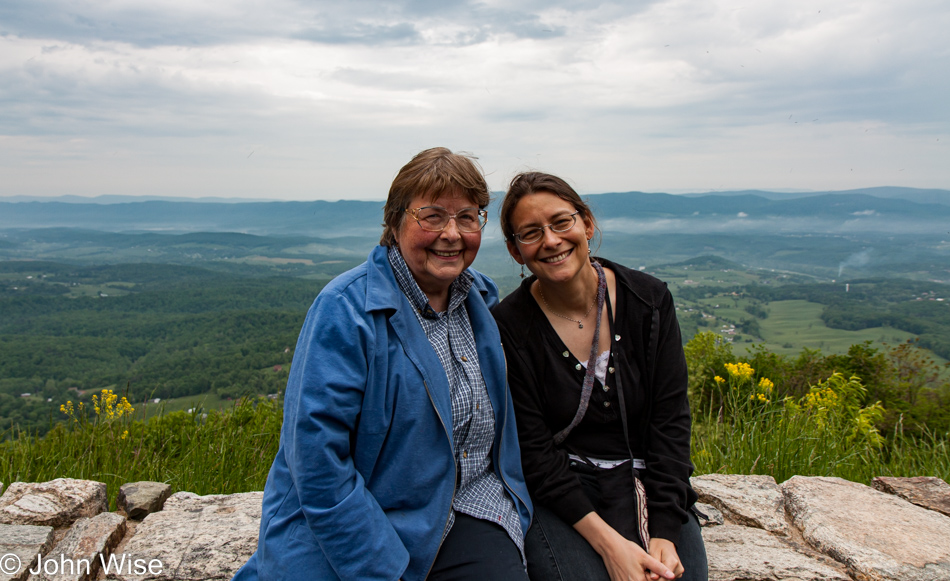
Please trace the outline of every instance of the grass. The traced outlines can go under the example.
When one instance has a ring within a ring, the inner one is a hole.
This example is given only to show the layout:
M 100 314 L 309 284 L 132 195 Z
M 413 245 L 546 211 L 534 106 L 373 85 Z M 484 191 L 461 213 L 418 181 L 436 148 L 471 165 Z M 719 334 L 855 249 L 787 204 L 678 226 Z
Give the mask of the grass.
M 750 366 L 740 363 L 729 370 L 729 379 L 719 378 L 707 413 L 693 424 L 692 457 L 698 473 L 767 474 L 782 482 L 795 475 L 812 476 L 834 476 L 867 484 L 876 476 L 935 476 L 950 481 L 950 434 L 937 434 L 925 431 L 923 437 L 906 434 L 900 422 L 891 433 L 881 434 L 876 427 L 885 412 L 879 404 L 860 406 L 865 390 L 858 377 L 847 378 L 837 373 L 815 386 L 800 399 L 774 397 L 774 388 L 768 378 L 757 377 Z
M 821 350 L 826 353 L 846 353 L 851 345 L 858 344 L 869 340 L 877 346 L 885 343 L 893 345 L 915 338 L 914 334 L 888 327 L 879 327 L 853 331 L 828 328 L 820 318 L 824 305 L 800 300 L 770 302 L 767 307 L 770 311 L 769 317 L 759 321 L 765 345 L 769 350 L 779 354 L 788 355 L 798 353 L 804 347 Z
M 0 443 L 0 482 L 39 482 L 64 477 L 106 482 L 113 503 L 120 484 L 143 480 L 166 482 L 176 491 L 189 491 L 204 495 L 262 490 L 279 443 L 282 414 L 281 402 L 265 398 L 227 402 L 213 396 L 195 396 L 133 408 L 105 389 L 94 403 L 96 409 L 63 407 L 67 421 L 56 426 L 43 438 L 17 431 Z M 883 411 L 875 405 L 861 406 L 864 388 L 859 379 L 835 375 L 817 385 L 799 399 L 775 397 L 770 379 L 757 376 L 753 368 L 741 362 L 725 364 L 730 378 L 717 380 L 710 405 L 693 408 L 711 410 L 694 419 L 692 455 L 698 473 L 770 474 L 780 483 L 793 475 L 834 476 L 868 484 L 874 476 L 936 476 L 950 481 L 950 434 L 924 433 L 923 437 L 906 434 L 900 422 L 888 433 L 879 433 L 875 426 Z M 694 380 L 700 380 L 704 371 L 697 364 Z
M 207 393 L 198 395 L 167 399 L 162 400 L 156 403 L 151 401 L 139 405 L 144 418 L 149 418 L 174 412 L 184 411 L 199 410 L 206 412 L 213 410 L 225 410 L 235 404 L 234 401 L 223 399 L 215 393 Z
M 119 486 L 128 482 L 147 480 L 169 483 L 174 491 L 190 491 L 199 494 L 226 494 L 263 489 L 267 474 L 277 450 L 282 416 L 280 406 L 270 399 L 242 400 L 223 410 L 203 410 L 167 412 L 144 421 L 135 418 L 143 411 L 122 412 L 124 402 L 117 402 L 114 397 L 111 405 L 102 405 L 96 410 L 71 410 L 70 422 L 58 425 L 41 439 L 21 432 L 0 444 L 0 482 L 40 482 L 62 477 L 93 480 L 106 483 L 110 502 L 114 502 Z M 104 390 L 101 402 L 110 397 Z
M 712 270 L 692 268 L 674 267 L 667 267 L 649 269 L 653 275 L 668 283 L 675 297 L 677 290 L 681 287 L 690 287 L 699 285 L 716 289 L 732 288 L 757 282 L 761 279 L 763 275 L 743 270 Z
M 73 298 L 82 297 L 96 297 L 102 295 L 113 297 L 128 295 L 130 291 L 128 290 L 134 287 L 135 283 L 111 282 L 96 284 L 81 284 L 69 287 L 70 292 L 69 296 Z
M 875 476 L 934 476 L 950 482 L 950 436 L 928 433 L 922 438 L 907 436 L 898 428 L 886 438 L 880 447 L 856 445 L 844 437 L 834 437 L 814 431 L 806 420 L 783 417 L 781 412 L 772 412 L 753 418 L 745 418 L 729 423 L 704 422 L 694 426 L 693 457 L 697 474 L 717 473 L 740 474 L 765 474 L 773 476 L 779 484 L 794 475 L 813 476 L 835 476 L 868 485 Z

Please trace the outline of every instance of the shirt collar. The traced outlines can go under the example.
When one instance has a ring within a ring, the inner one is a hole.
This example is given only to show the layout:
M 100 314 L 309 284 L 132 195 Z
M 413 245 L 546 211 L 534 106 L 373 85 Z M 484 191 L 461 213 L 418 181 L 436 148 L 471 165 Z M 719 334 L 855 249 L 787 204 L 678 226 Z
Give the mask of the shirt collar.
M 429 304 L 428 298 L 418 285 L 413 276 L 398 247 L 390 246 L 388 250 L 388 257 L 398 285 L 411 304 L 425 319 L 438 319 L 439 315 Z M 466 270 L 451 283 L 449 290 L 449 303 L 447 312 L 452 312 L 465 300 L 474 281 L 473 275 Z

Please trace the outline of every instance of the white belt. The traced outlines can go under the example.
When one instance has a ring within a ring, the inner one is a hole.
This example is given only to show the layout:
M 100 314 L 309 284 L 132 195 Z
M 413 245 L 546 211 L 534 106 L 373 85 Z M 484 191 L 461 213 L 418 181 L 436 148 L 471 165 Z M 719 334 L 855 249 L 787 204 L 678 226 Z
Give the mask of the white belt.
M 591 458 L 587 458 L 588 461 L 595 466 L 602 469 L 612 469 L 629 461 L 629 459 L 613 460 Z M 635 458 L 633 460 L 635 468 L 639 470 L 646 470 L 646 465 L 644 459 Z M 569 458 L 576 461 L 587 463 L 584 459 L 577 455 L 573 454 L 569 454 Z

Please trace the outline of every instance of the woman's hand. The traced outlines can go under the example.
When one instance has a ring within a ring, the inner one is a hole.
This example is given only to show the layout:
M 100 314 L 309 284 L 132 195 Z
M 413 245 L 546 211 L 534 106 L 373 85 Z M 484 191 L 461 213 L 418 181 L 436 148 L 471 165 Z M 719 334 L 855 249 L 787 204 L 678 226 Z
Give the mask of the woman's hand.
M 676 578 L 680 578 L 684 572 L 684 568 L 679 558 L 674 544 L 669 540 L 658 538 L 652 538 L 649 545 L 650 551 L 650 555 L 661 562 L 672 571 Z M 650 576 L 651 581 L 657 581 L 660 576 L 651 571 Z
M 644 551 L 639 545 L 626 539 L 594 512 L 590 512 L 574 524 L 574 528 L 587 540 L 603 559 L 611 581 L 654 581 L 661 578 L 673 580 L 678 576 L 662 560 Z M 673 547 L 672 554 L 677 564 L 680 562 Z M 651 541 L 651 553 L 654 545 Z M 680 576 L 683 569 L 680 565 Z

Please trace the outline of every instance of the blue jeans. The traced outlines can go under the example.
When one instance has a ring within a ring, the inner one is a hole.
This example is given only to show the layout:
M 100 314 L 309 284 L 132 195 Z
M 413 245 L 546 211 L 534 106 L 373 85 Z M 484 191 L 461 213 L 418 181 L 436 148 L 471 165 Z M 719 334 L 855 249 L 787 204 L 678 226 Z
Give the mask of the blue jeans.
M 545 507 L 535 504 L 534 519 L 525 540 L 525 551 L 528 564 L 528 575 L 531 581 L 609 581 L 609 576 L 601 557 L 577 531 Z M 681 530 L 680 537 L 676 543 L 677 552 L 685 571 L 681 581 L 708 581 L 708 568 L 705 549 L 698 520 L 690 510 L 688 521 Z

